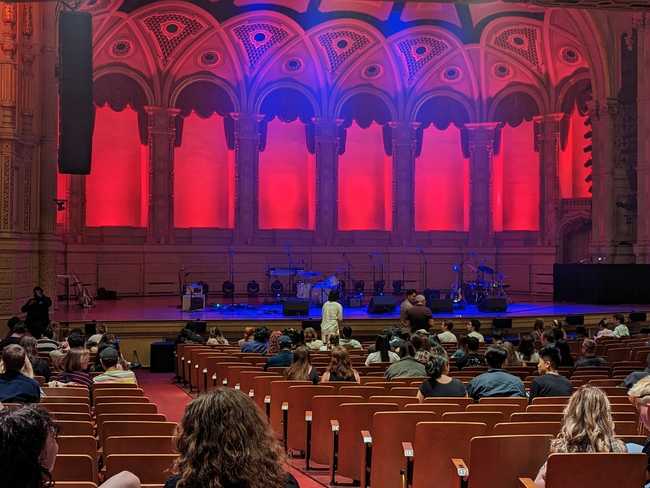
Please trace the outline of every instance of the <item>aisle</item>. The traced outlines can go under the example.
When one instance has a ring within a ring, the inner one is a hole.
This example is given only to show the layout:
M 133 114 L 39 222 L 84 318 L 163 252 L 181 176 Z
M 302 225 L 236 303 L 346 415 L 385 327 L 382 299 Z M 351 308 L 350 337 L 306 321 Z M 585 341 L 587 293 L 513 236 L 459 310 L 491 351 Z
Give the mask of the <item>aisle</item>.
M 180 423 L 185 407 L 193 398 L 185 391 L 177 386 L 173 381 L 174 376 L 173 373 L 151 373 L 147 370 L 138 370 L 136 374 L 138 379 L 139 385 L 143 388 L 145 395 L 158 405 L 159 412 L 165 414 L 169 421 Z M 298 480 L 300 488 L 322 488 L 326 485 L 317 482 L 307 476 L 297 469 L 290 467 L 291 474 Z

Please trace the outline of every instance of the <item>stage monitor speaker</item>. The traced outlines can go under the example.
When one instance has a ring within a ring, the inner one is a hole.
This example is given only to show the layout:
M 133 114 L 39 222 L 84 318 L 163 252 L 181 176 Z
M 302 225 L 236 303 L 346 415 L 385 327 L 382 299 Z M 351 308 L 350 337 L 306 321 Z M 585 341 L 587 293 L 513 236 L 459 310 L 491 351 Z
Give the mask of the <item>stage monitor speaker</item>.
M 504 298 L 491 297 L 487 297 L 481 301 L 478 305 L 478 310 L 484 312 L 507 312 L 507 300 Z
M 309 301 L 307 300 L 292 298 L 288 298 L 283 304 L 283 315 L 288 316 L 305 316 L 309 315 Z
M 642 322 L 646 322 L 647 320 L 647 313 L 643 312 L 631 312 L 629 315 L 629 321 L 633 323 Z
M 573 315 L 567 315 L 565 318 L 567 325 L 572 326 L 584 325 L 584 315 L 575 314 Z
M 372 297 L 368 305 L 367 311 L 371 314 L 385 314 L 393 312 L 396 306 L 395 297 L 387 295 L 378 295 Z
M 428 306 L 431 309 L 432 313 L 453 313 L 453 304 L 452 300 L 448 299 L 433 299 L 429 301 Z
M 90 174 L 91 164 L 94 108 L 93 101 L 92 25 L 91 14 L 84 12 L 62 11 L 59 17 L 59 166 L 60 173 L 78 174 L 85 175 Z
M 512 319 L 506 318 L 495 318 L 492 322 L 492 327 L 495 329 L 508 329 L 512 328 Z

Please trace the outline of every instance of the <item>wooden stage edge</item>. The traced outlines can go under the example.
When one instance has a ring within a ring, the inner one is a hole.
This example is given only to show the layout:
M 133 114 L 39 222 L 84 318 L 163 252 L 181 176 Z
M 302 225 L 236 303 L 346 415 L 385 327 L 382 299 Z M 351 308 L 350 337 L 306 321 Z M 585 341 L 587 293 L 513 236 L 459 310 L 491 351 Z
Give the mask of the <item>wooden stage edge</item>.
M 135 297 L 121 299 L 117 301 L 99 301 L 93 309 L 83 310 L 73 305 L 59 304 L 52 314 L 52 318 L 60 323 L 63 330 L 75 327 L 82 327 L 86 323 L 94 320 L 105 325 L 109 333 L 116 335 L 120 340 L 122 352 L 129 361 L 137 357 L 144 366 L 149 365 L 151 343 L 176 336 L 186 322 L 193 320 L 207 321 L 209 327 L 219 327 L 230 341 L 240 339 L 244 327 L 264 325 L 277 331 L 288 327 L 301 328 L 303 320 L 320 320 L 320 308 L 311 307 L 309 316 L 284 317 L 280 305 L 244 304 L 236 306 L 218 306 L 192 312 L 182 312 L 176 307 L 177 300 L 171 297 L 155 297 L 149 298 Z M 512 320 L 512 332 L 517 333 L 532 329 L 533 322 L 537 317 L 549 322 L 554 319 L 563 319 L 568 315 L 583 315 L 585 327 L 595 327 L 602 318 L 609 317 L 614 313 L 650 312 L 650 305 L 600 305 L 544 303 L 512 303 L 505 313 L 480 312 L 473 305 L 449 314 L 435 314 L 436 328 L 442 319 L 452 320 L 458 332 L 465 331 L 465 322 L 475 318 L 481 320 L 483 329 L 488 334 L 492 331 L 492 319 L 504 318 Z M 367 338 L 375 335 L 398 322 L 398 314 L 372 315 L 367 313 L 367 308 L 346 308 L 344 310 L 344 323 L 351 326 L 356 337 Z

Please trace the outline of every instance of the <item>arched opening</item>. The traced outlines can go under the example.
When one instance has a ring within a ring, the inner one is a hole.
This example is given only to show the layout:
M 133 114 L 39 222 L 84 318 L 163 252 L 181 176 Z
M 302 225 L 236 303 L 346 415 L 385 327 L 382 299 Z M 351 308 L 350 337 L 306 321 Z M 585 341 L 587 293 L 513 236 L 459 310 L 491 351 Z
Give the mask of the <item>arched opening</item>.
M 564 227 L 561 234 L 560 250 L 561 254 L 558 261 L 562 264 L 572 264 L 582 262 L 590 257 L 589 246 L 591 238 L 591 232 L 592 228 L 591 221 L 586 219 L 579 219 Z
M 260 112 L 265 116 L 261 123 L 261 135 L 258 180 L 258 205 L 259 225 L 260 229 L 286 229 L 313 230 L 315 226 L 316 202 L 316 169 L 313 127 L 314 108 L 305 95 L 297 90 L 289 88 L 280 88 L 267 95 L 262 102 Z

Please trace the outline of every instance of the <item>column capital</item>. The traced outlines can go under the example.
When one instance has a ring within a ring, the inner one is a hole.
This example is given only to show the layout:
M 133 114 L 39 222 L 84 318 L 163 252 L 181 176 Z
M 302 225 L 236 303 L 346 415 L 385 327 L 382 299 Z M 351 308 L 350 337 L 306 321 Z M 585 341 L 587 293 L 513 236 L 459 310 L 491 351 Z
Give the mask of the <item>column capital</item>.
M 555 113 L 548 113 L 532 117 L 535 123 L 554 123 L 561 122 L 565 115 L 565 112 L 559 112 Z
M 148 115 L 152 115 L 165 113 L 172 117 L 174 117 L 179 114 L 181 110 L 176 108 L 165 107 L 157 106 L 152 106 L 146 105 L 148 106 L 144 106 L 144 110 Z

